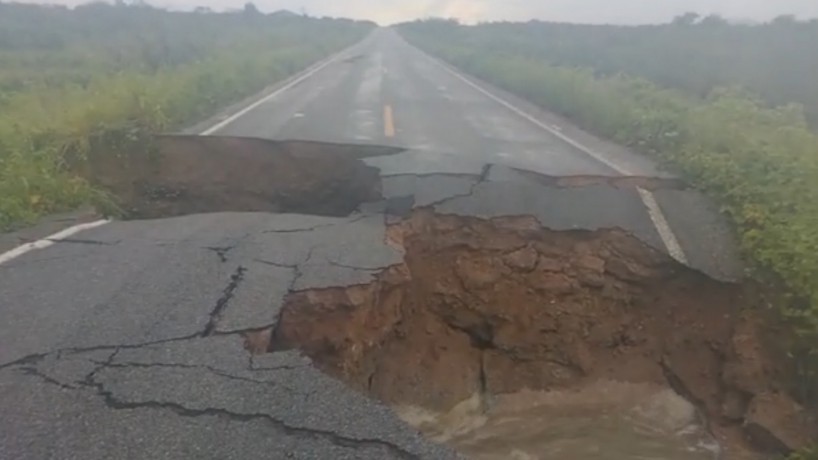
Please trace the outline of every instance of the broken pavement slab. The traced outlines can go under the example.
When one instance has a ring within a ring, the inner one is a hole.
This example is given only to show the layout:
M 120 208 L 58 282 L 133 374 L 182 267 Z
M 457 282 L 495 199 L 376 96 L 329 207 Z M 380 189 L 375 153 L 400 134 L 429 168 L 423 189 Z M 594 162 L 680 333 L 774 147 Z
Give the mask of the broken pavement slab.
M 289 435 L 328 440 L 342 445 L 379 448 L 390 458 L 439 457 L 446 450 L 428 445 L 416 434 L 404 427 L 386 407 L 361 395 L 351 393 L 343 384 L 321 373 L 295 352 L 273 354 L 262 369 L 251 369 L 245 360 L 245 368 L 237 368 L 234 362 L 220 358 L 228 354 L 247 357 L 237 336 L 225 340 L 217 338 L 196 340 L 203 342 L 213 340 L 214 344 L 198 343 L 172 343 L 125 351 L 117 354 L 93 375 L 93 384 L 108 397 L 127 407 L 163 405 L 193 412 L 234 414 L 239 420 L 243 417 L 265 420 L 272 426 Z M 190 345 L 199 346 L 196 351 Z
M 508 167 L 463 160 L 442 163 L 429 153 L 409 151 L 361 160 L 379 172 L 374 201 L 346 202 L 331 216 L 253 212 L 216 212 L 145 221 L 118 221 L 77 235 L 85 241 L 117 241 L 114 245 L 67 244 L 24 255 L 0 267 L 0 303 L 12 306 L 0 331 L 5 343 L 0 353 L 1 403 L 16 425 L 3 430 L 24 441 L 56 431 L 57 437 L 34 450 L 16 441 L 2 444 L 10 458 L 41 458 L 54 450 L 86 453 L 81 458 L 106 458 L 116 451 L 157 453 L 155 458 L 178 458 L 206 451 L 241 459 L 274 446 L 295 458 L 445 458 L 453 453 L 426 441 L 383 406 L 331 379 L 294 351 L 251 356 L 270 347 L 262 336 L 277 324 L 283 306 L 292 293 L 367 285 L 389 267 L 400 267 L 406 255 L 390 238 L 389 227 L 424 209 L 443 215 L 488 218 L 526 216 L 550 230 L 581 231 L 620 228 L 660 251 L 662 245 L 633 187 L 594 179 L 544 182 Z M 532 270 L 532 261 L 522 253 L 507 262 L 521 270 Z M 690 191 L 672 188 L 672 196 L 664 197 L 661 185 L 654 191 L 660 200 L 684 199 Z M 720 272 L 703 259 L 691 258 L 694 268 L 710 273 Z M 138 424 L 137 439 L 129 440 L 130 424 Z M 198 203 L 190 212 L 207 210 Z M 49 280 L 49 289 L 42 289 L 42 280 Z M 686 203 L 698 210 L 695 198 Z M 697 239 L 692 233 L 683 243 Z M 688 252 L 700 250 L 688 244 Z
M 370 399 L 349 391 L 343 384 L 319 372 L 306 359 L 294 352 L 277 353 L 264 357 L 260 366 L 252 367 L 238 335 L 182 340 L 138 347 L 51 354 L 20 367 L 14 366 L 1 369 L 0 402 L 7 421 L 15 425 L 3 427 L 4 437 L 0 451 L 4 458 L 39 458 L 36 452 L 44 453 L 56 448 L 55 443 L 70 441 L 83 458 L 109 458 L 111 448 L 141 449 L 123 458 L 140 458 L 157 447 L 146 448 L 142 443 L 143 438 L 160 443 L 165 452 L 155 458 L 178 458 L 211 445 L 214 441 L 203 442 L 202 436 L 217 426 L 224 445 L 224 424 L 247 428 L 252 436 L 238 436 L 245 444 L 235 452 L 259 452 L 274 439 L 281 458 L 323 458 L 337 450 L 341 458 L 457 458 L 450 451 L 427 442 L 397 419 L 389 409 Z M 68 438 L 53 437 L 44 431 L 63 424 L 73 434 Z M 21 399 L 7 397 L 22 385 L 34 391 Z M 23 442 L 43 435 L 54 442 L 37 442 L 34 452 Z M 82 437 L 76 429 L 81 427 L 92 430 Z M 140 423 L 123 432 L 123 423 Z M 167 436 L 181 434 L 170 446 Z M 48 404 L 50 410 L 44 414 L 42 404 Z M 231 454 L 222 458 L 248 458 Z M 125 432 L 138 437 L 129 441 Z M 94 441 L 100 445 L 94 447 L 84 445 Z M 190 429 L 202 435 L 190 436 Z M 62 419 L 67 414 L 76 414 L 69 419 Z
M 57 458 L 64 459 L 104 459 L 108 458 L 141 459 L 217 458 L 242 460 L 257 457 L 262 451 L 271 458 L 315 459 L 319 458 L 361 459 L 416 458 L 393 447 L 386 441 L 348 439 L 330 433 L 286 429 L 263 416 L 236 414 L 221 410 L 203 410 L 187 409 L 172 403 L 154 404 L 149 399 L 141 400 L 144 404 L 118 401 L 115 395 L 102 396 L 94 389 L 67 390 L 32 376 L 3 374 L 3 383 L 0 387 L 0 409 L 4 413 L 0 454 L 4 458 L 29 459 Z M 22 398 L 13 389 L 17 386 L 25 386 L 31 390 Z M 428 458 L 444 458 L 436 453 Z M 13 421 L 13 425 L 6 425 L 6 421 Z

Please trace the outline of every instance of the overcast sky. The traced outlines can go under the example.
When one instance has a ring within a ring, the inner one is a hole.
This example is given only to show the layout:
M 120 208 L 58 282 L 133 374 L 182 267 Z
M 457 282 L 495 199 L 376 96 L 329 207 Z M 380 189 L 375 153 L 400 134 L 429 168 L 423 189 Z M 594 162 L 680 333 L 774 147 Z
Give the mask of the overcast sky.
M 762 21 L 783 14 L 792 14 L 804 18 L 818 18 L 818 0 L 254 0 L 255 4 L 263 11 L 286 9 L 298 12 L 305 11 L 311 15 L 337 16 L 370 19 L 386 24 L 422 17 L 435 16 L 455 17 L 466 22 L 490 20 L 519 20 L 538 19 L 569 22 L 630 24 L 666 22 L 672 17 L 687 11 L 694 11 L 704 14 L 716 13 L 729 18 Z M 207 6 L 217 10 L 240 7 L 248 0 L 147 0 L 154 5 L 182 9 L 188 9 L 198 6 Z M 88 0 L 42 0 L 47 2 L 74 5 Z

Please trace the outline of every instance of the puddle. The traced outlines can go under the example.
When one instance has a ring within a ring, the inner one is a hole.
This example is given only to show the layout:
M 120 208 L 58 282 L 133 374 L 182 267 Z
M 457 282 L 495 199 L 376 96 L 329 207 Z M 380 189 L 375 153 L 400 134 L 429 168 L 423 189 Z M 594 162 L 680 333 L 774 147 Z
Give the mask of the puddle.
M 614 382 L 597 382 L 581 389 L 543 392 L 527 391 L 493 397 L 487 408 L 477 395 L 458 405 L 448 413 L 437 413 L 418 407 L 396 407 L 398 415 L 436 442 L 449 444 L 470 458 L 477 460 L 541 460 L 562 458 L 580 460 L 604 458 L 614 460 L 709 460 L 718 458 L 720 450 L 718 444 L 704 428 L 694 407 L 670 389 L 655 385 Z

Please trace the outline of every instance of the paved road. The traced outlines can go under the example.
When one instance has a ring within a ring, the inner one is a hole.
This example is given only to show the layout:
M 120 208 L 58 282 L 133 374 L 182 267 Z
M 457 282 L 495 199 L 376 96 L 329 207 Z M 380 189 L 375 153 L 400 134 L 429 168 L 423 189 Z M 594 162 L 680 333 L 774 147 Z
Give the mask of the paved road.
M 652 191 L 615 187 L 598 180 L 587 186 L 556 186 L 549 176 L 662 176 L 650 162 L 583 133 L 509 95 L 458 75 L 407 44 L 391 30 L 379 30 L 360 44 L 291 83 L 274 88 L 263 101 L 236 116 L 221 116 L 214 134 L 406 146 L 404 153 L 365 160 L 382 172 L 384 202 L 366 204 L 348 218 L 227 212 L 150 221 L 112 222 L 0 263 L 0 459 L 326 458 L 450 458 L 454 453 L 423 440 L 385 408 L 322 374 L 294 351 L 249 358 L 237 333 L 274 324 L 284 295 L 289 291 L 367 282 L 381 269 L 399 262 L 403 255 L 384 243 L 384 209 L 397 202 L 433 207 L 437 212 L 484 217 L 529 214 L 551 229 L 622 227 L 657 248 L 684 257 L 691 266 L 723 279 L 735 279 L 741 272 L 724 225 L 702 197 L 691 191 L 660 187 Z M 7 246 L 26 232 L 0 238 Z

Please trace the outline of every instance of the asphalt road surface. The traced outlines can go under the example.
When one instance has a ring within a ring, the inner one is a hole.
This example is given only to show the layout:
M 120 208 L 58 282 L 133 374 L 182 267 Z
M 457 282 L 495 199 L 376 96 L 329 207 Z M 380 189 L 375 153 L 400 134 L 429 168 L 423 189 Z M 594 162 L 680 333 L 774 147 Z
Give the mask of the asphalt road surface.
M 451 458 L 453 452 L 426 441 L 384 407 L 317 371 L 307 359 L 292 351 L 251 357 L 243 348 L 238 332 L 273 325 L 286 292 L 367 282 L 379 271 L 402 260 L 400 252 L 384 243 L 385 211 L 396 204 L 434 207 L 438 212 L 483 217 L 530 214 L 552 230 L 622 227 L 649 244 L 719 279 L 732 280 L 742 273 L 729 233 L 716 212 L 694 191 L 658 186 L 651 190 L 615 187 L 598 181 L 587 186 L 559 187 L 540 179 L 545 176 L 666 176 L 647 160 L 595 138 L 510 95 L 454 71 L 410 46 L 389 29 L 376 31 L 362 43 L 190 131 L 209 134 L 392 145 L 408 148 L 404 153 L 364 160 L 381 171 L 384 201 L 365 204 L 352 216 L 339 218 L 288 214 L 232 213 L 193 215 L 159 220 L 100 223 L 68 236 L 57 236 L 0 258 L 0 459 L 166 459 Z M 66 221 L 57 219 L 41 227 L 0 237 L 0 253 L 23 240 L 43 238 Z

